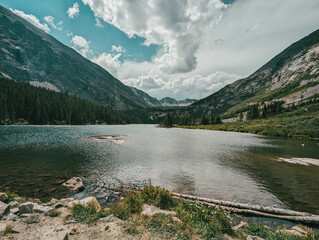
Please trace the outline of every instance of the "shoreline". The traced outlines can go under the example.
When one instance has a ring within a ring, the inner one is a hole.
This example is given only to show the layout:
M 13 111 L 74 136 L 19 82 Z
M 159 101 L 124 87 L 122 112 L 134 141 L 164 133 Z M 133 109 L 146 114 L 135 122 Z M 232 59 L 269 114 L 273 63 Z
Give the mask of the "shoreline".
M 260 223 L 249 223 L 238 216 L 229 214 L 227 210 L 202 205 L 200 202 L 190 202 L 173 198 L 171 194 L 164 189 L 149 185 L 134 193 L 123 193 L 112 191 L 102 197 L 89 196 L 83 199 L 73 198 L 52 199 L 48 202 L 43 203 L 35 199 L 28 199 L 7 195 L 10 199 L 1 198 L 9 205 L 5 214 L 0 215 L 0 239 L 62 239 L 89 239 L 93 236 L 97 239 L 154 239 L 154 237 L 158 239 L 207 239 L 213 237 L 224 239 L 258 239 L 266 239 L 273 235 L 286 239 L 316 239 L 319 235 L 306 225 L 294 224 L 274 229 Z M 203 223 L 207 232 L 202 232 Z M 195 218 L 192 214 L 199 211 Z M 113 199 L 108 204 L 107 199 Z M 3 198 L 5 193 L 0 193 Z M 2 202 L 0 206 L 6 203 Z

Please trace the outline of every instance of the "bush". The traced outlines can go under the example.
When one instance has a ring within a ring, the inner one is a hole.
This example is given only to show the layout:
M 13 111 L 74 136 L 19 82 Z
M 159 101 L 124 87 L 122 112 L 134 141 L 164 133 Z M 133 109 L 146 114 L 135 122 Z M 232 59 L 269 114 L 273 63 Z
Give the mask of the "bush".
M 77 204 L 73 206 L 72 210 L 72 214 L 74 219 L 79 222 L 86 223 L 90 224 L 95 222 L 100 218 L 104 217 L 110 214 L 111 213 L 107 211 L 103 211 L 97 212 L 94 206 L 91 205 L 85 206 L 78 204 Z
M 56 217 L 60 215 L 60 212 L 55 209 L 52 209 L 48 211 L 48 216 L 52 217 Z
M 216 208 L 210 208 L 198 203 L 192 203 L 184 201 L 181 201 L 179 205 L 176 210 L 178 215 L 182 222 L 195 229 L 197 233 L 201 235 L 205 238 L 213 238 L 220 237 L 221 234 L 228 234 L 233 235 L 234 233 L 231 227 L 231 224 L 227 215 L 223 211 Z
M 145 185 L 141 193 L 142 198 L 145 203 L 151 204 L 156 206 L 162 209 L 166 209 L 170 210 L 175 205 L 172 196 L 169 191 L 166 190 L 157 186 L 155 187 L 151 185 Z

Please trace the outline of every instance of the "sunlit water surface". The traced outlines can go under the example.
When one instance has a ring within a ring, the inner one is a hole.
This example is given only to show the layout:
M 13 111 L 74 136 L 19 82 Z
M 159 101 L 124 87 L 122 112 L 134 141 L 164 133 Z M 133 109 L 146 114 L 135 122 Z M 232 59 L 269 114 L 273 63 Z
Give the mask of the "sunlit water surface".
M 225 200 L 288 208 L 315 213 L 319 214 L 319 167 L 313 166 L 305 166 L 277 161 L 278 157 L 298 157 L 319 158 L 319 146 L 318 141 L 271 138 L 250 134 L 214 131 L 157 128 L 153 125 L 123 125 L 119 126 L 0 126 L 0 190 L 9 190 L 22 195 L 43 198 L 54 196 L 61 196 L 66 193 L 60 183 L 74 176 L 83 176 L 88 187 L 100 179 L 107 182 L 114 182 L 118 180 L 142 185 L 150 179 L 155 184 L 179 192 Z M 109 139 L 98 141 L 88 137 L 112 134 L 124 134 L 125 143 L 117 144 Z

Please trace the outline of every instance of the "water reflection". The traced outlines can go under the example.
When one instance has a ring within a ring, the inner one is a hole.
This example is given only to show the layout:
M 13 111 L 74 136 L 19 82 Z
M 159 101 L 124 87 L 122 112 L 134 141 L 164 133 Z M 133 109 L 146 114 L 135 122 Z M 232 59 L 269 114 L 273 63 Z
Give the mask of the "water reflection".
M 65 191 L 60 184 L 65 180 L 74 176 L 81 176 L 85 178 L 85 183 L 90 186 L 100 179 L 106 182 L 114 182 L 116 178 L 124 182 L 131 182 L 141 186 L 150 179 L 153 184 L 160 185 L 174 191 L 226 200 L 267 205 L 287 206 L 293 209 L 318 213 L 319 207 L 316 200 L 319 196 L 319 172 L 318 167 L 299 166 L 276 161 L 276 157 L 307 157 L 318 158 L 318 142 L 267 138 L 249 134 L 196 130 L 172 129 L 158 129 L 151 125 L 129 125 L 127 126 L 6 126 L 0 126 L 0 190 L 4 190 L 9 187 L 13 191 L 23 195 L 45 198 L 64 195 Z M 111 135 L 116 134 L 126 135 L 124 143 L 118 144 L 107 139 L 96 141 L 89 138 L 90 136 Z

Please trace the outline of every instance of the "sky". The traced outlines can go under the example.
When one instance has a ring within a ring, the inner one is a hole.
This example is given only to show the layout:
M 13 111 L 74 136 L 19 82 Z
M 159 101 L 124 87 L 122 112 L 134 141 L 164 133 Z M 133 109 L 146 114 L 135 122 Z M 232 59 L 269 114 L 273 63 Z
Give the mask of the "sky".
M 85 57 L 103 67 L 126 85 L 136 87 L 159 99 L 169 96 L 179 100 L 187 98 L 194 98 L 199 99 L 210 95 L 226 85 L 251 74 L 291 44 L 311 33 L 319 28 L 319 0 L 269 0 L 265 1 L 257 0 L 44 0 L 0 0 L 0 4 L 34 24 L 66 45 L 72 47 Z

